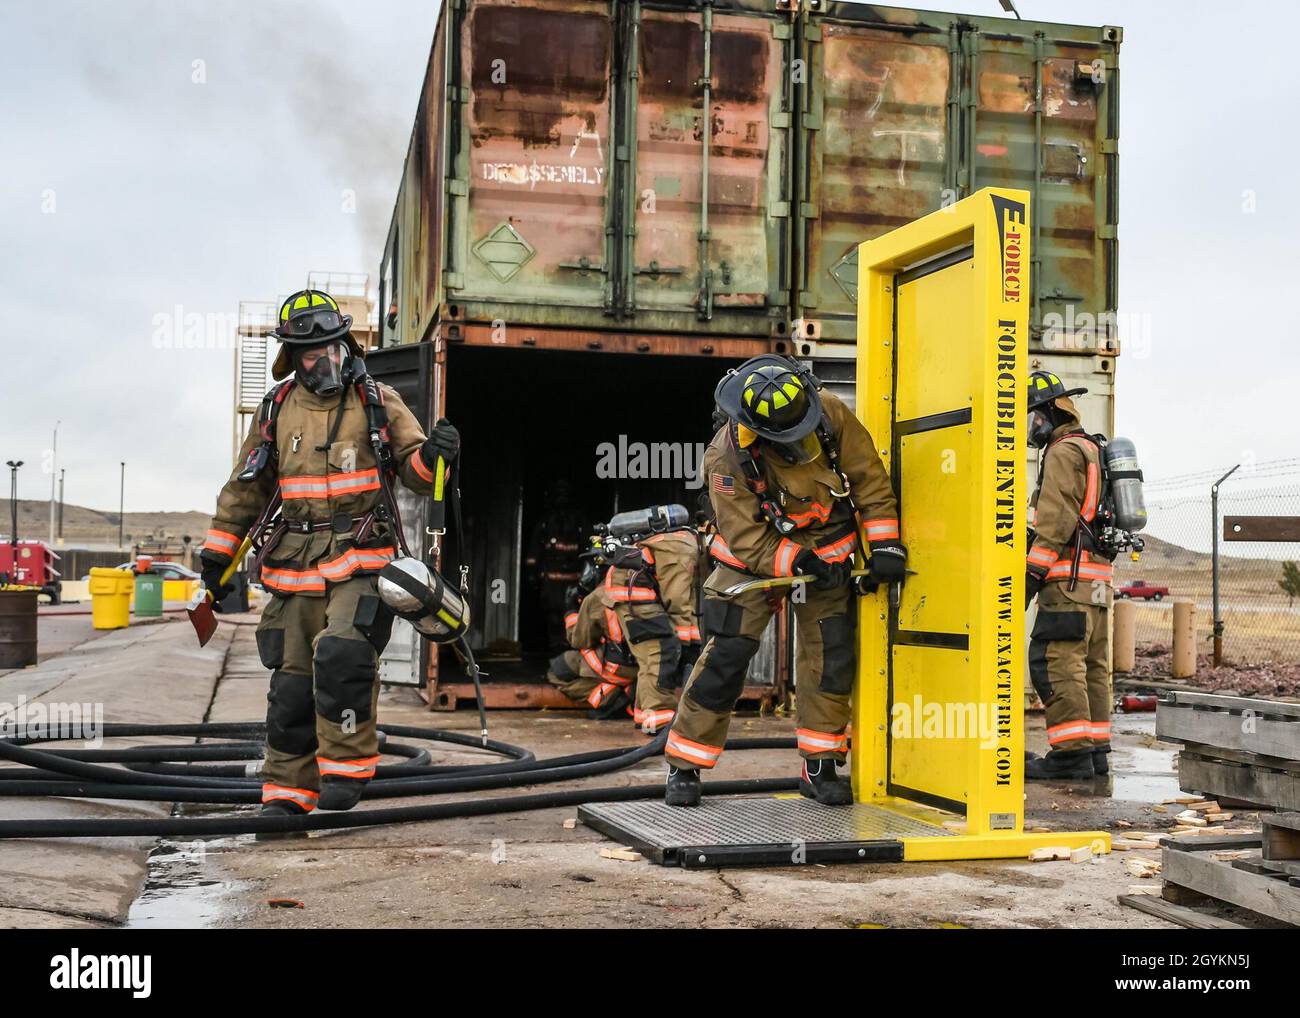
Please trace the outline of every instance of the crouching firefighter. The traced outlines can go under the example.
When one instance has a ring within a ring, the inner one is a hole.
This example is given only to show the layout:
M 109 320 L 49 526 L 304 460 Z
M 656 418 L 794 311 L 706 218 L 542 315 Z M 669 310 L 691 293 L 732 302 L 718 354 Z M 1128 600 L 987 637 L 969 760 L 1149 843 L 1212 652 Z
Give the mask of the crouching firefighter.
M 701 795 L 699 769 L 714 767 L 723 751 L 730 717 L 760 638 L 782 597 L 789 598 L 798 630 L 797 693 L 797 743 L 803 762 L 800 793 L 825 804 L 847 804 L 853 799 L 849 782 L 836 774 L 848 751 L 847 727 L 855 672 L 855 589 L 867 589 L 850 576 L 855 552 L 868 561 L 871 583 L 894 583 L 906 575 L 906 551 L 901 543 L 895 494 L 869 434 L 845 403 L 820 389 L 814 375 L 783 357 L 764 354 L 727 373 L 714 392 L 722 423 L 703 458 L 717 529 L 708 550 L 718 564 L 704 584 L 702 618 L 705 645 L 686 685 L 665 749 L 669 768 L 665 801 L 671 805 L 696 805 Z M 726 589 L 752 578 L 806 576 L 811 579 L 780 594 L 777 587 L 726 595 Z
M 1030 640 L 1029 665 L 1032 684 L 1045 705 L 1049 753 L 1026 760 L 1025 778 L 1033 780 L 1084 780 L 1109 773 L 1111 688 L 1109 614 L 1112 597 L 1112 561 L 1123 547 L 1141 551 L 1142 542 L 1132 534 L 1146 523 L 1135 457 L 1120 464 L 1113 453 L 1133 447 L 1123 438 L 1107 443 L 1103 436 L 1086 434 L 1070 397 L 1088 391 L 1083 388 L 1070 389 L 1052 372 L 1036 371 L 1030 375 L 1028 394 L 1028 437 L 1031 445 L 1041 450 L 1038 487 L 1030 503 L 1031 536 L 1026 569 L 1026 608 L 1036 595 L 1039 607 Z M 1131 500 L 1137 512 L 1125 511 Z
M 627 642 L 613 602 L 606 593 L 602 582 L 608 566 L 600 552 L 585 552 L 587 557 L 577 583 L 565 593 L 570 609 L 564 617 L 565 634 L 571 648 L 550 661 L 547 676 L 549 682 L 572 700 L 585 702 L 590 706 L 589 717 L 595 720 L 626 718 L 631 711 L 630 693 L 637 674 L 636 660 Z
M 357 804 L 380 759 L 376 715 L 378 692 L 377 658 L 389 639 L 393 615 L 377 594 L 377 575 L 404 547 L 390 484 L 395 474 L 413 491 L 426 496 L 441 486 L 460 445 L 456 429 L 441 421 L 428 438 L 395 391 L 366 375 L 360 349 L 350 333 L 351 316 L 341 314 L 334 299 L 322 291 L 306 290 L 291 295 L 282 305 L 275 334 L 282 344 L 272 370 L 278 384 L 267 394 L 231 477 L 218 496 L 217 511 L 201 552 L 204 585 L 220 600 L 220 576 L 246 534 L 251 534 L 263 584 L 272 594 L 255 633 L 261 662 L 270 670 L 262 813 L 299 814 L 316 809 L 346 810 Z
M 688 526 L 689 514 L 683 505 L 671 504 L 620 513 L 609 522 L 605 547 L 611 566 L 604 583 L 605 597 L 614 604 L 615 616 L 638 664 L 632 720 L 646 734 L 655 734 L 673 722 L 683 676 L 681 664 L 684 654 L 692 654 L 690 644 L 700 641 L 694 594 L 698 583 L 700 551 L 696 532 Z

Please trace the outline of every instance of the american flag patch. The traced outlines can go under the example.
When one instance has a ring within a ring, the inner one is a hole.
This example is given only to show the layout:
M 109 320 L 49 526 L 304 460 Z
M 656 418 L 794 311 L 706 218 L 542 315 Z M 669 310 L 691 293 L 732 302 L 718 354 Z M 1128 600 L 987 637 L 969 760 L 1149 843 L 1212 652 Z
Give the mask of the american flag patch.
M 712 489 L 720 494 L 731 495 L 735 495 L 734 481 L 734 477 L 729 475 L 712 474 Z

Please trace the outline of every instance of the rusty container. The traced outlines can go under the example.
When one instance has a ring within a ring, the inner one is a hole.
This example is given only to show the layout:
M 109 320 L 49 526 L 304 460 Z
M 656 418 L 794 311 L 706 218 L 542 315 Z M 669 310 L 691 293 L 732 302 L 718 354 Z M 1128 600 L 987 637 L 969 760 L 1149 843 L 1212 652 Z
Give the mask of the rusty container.
M 37 664 L 38 631 L 37 590 L 0 590 L 0 668 L 19 668 Z

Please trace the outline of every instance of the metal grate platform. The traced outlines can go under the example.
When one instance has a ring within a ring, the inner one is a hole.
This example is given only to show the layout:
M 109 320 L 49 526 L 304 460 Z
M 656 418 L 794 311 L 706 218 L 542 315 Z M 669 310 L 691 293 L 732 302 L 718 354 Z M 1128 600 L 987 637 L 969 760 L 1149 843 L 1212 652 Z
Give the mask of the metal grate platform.
M 691 868 L 707 868 L 731 865 L 787 865 L 803 863 L 903 861 L 902 837 L 953 837 L 947 829 L 878 806 L 860 803 L 842 807 L 827 807 L 802 797 L 706 798 L 695 808 L 669 807 L 657 800 L 602 803 L 580 806 L 577 815 L 583 823 L 613 839 L 634 848 L 656 863 Z

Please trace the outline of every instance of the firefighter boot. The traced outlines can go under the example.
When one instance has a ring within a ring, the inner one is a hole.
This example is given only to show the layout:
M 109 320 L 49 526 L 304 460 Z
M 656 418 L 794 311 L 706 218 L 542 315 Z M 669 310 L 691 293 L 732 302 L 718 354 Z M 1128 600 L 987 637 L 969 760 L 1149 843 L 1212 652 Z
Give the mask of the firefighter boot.
M 1092 751 L 1092 762 L 1095 775 L 1100 776 L 1108 776 L 1110 772 L 1108 757 L 1111 748 L 1106 748 L 1094 748 Z
M 259 817 L 273 817 L 277 818 L 302 816 L 307 815 L 307 811 L 295 804 L 284 800 L 273 800 L 262 805 Z M 258 832 L 255 836 L 255 840 L 273 840 L 303 836 L 307 832 Z
M 360 801 L 368 781 L 364 779 L 332 779 L 326 778 L 322 780 L 318 808 L 325 810 L 340 811 L 350 810 Z
M 665 804 L 671 806 L 698 806 L 701 798 L 701 782 L 698 770 L 670 766 L 665 789 Z
M 839 778 L 837 774 L 835 761 L 827 759 L 822 760 L 804 760 L 799 789 L 802 796 L 812 798 L 823 805 L 847 805 L 852 803 L 852 787 L 849 781 Z
M 1025 761 L 1025 780 L 1060 781 L 1091 780 L 1094 776 L 1092 751 L 1087 749 L 1068 751 L 1050 751 L 1044 757 Z

